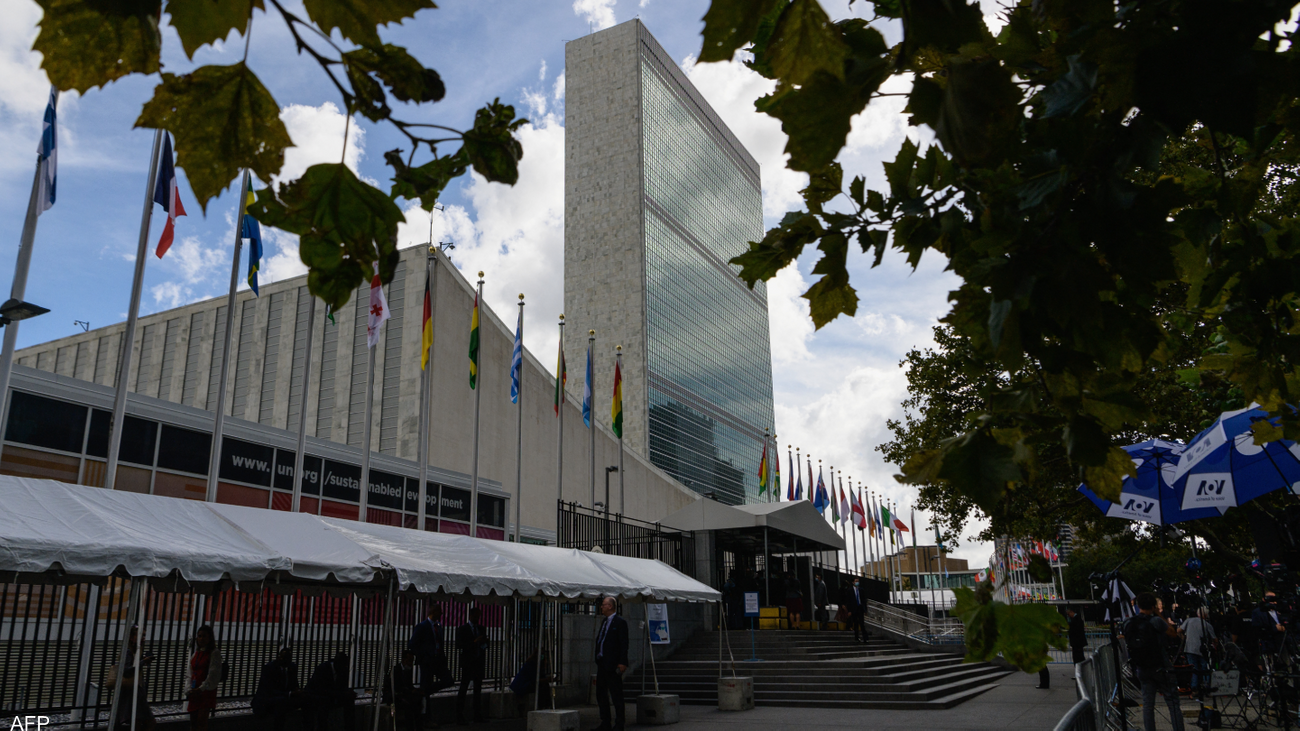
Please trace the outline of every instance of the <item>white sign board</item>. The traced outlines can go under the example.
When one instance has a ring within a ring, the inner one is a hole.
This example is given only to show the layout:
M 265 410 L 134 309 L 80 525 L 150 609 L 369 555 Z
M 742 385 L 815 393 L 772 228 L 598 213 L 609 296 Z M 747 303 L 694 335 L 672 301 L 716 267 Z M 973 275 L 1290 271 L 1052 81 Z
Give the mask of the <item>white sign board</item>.
M 758 592 L 744 592 L 744 616 L 749 617 L 756 617 L 760 616 L 759 605 L 759 596 Z
M 670 644 L 669 624 L 666 604 L 645 604 L 650 640 L 651 644 Z

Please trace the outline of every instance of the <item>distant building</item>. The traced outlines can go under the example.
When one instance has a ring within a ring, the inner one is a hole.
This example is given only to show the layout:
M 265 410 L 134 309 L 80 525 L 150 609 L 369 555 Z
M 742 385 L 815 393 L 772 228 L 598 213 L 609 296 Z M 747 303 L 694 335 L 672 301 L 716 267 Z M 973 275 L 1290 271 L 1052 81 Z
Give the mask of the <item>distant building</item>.
M 921 545 L 916 547 L 904 547 L 896 553 L 888 555 L 877 564 L 870 561 L 865 562 L 864 569 L 867 575 L 881 577 L 902 576 L 906 587 L 923 589 L 949 589 L 962 586 L 973 587 L 978 569 L 971 569 L 967 560 L 949 556 L 946 550 L 941 551 L 937 545 Z
M 627 446 L 691 489 L 732 505 L 757 500 L 758 470 L 765 430 L 775 423 L 766 289 L 761 282 L 750 291 L 728 261 L 763 236 L 760 172 L 756 162 L 638 19 L 566 43 L 566 117 L 565 342 L 570 364 L 582 369 L 590 329 L 595 329 L 597 417 L 607 424 L 616 344 L 624 346 L 623 419 Z

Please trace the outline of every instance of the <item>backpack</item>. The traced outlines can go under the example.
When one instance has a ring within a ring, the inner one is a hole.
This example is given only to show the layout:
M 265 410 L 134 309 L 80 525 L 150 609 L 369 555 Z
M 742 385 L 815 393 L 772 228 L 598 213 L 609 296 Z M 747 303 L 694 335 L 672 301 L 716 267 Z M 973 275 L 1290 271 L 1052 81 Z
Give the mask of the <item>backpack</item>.
M 1128 620 L 1123 631 L 1129 655 L 1129 663 L 1135 670 L 1139 668 L 1156 668 L 1164 665 L 1163 649 L 1160 644 L 1160 638 L 1153 625 L 1154 617 L 1143 614 L 1138 614 Z

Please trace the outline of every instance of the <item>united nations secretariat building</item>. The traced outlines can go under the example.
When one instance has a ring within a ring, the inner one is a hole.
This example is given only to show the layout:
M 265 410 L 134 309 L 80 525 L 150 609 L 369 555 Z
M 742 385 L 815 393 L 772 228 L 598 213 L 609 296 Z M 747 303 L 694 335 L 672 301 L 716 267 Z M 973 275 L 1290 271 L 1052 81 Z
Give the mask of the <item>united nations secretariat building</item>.
M 98 486 L 105 484 L 110 418 L 124 348 L 129 348 L 128 401 L 115 488 L 202 501 L 207 485 L 215 410 L 226 410 L 216 501 L 279 510 L 290 510 L 299 420 L 306 414 L 306 442 L 300 510 L 354 520 L 359 514 L 362 449 L 373 451 L 366 520 L 418 529 L 422 302 L 427 270 L 433 269 L 433 343 L 425 530 L 467 534 L 476 522 L 479 537 L 504 539 L 513 521 L 516 468 L 522 471 L 521 540 L 542 543 L 556 540 L 557 499 L 590 505 L 593 457 L 580 409 L 588 331 L 595 329 L 595 499 L 603 501 L 606 468 L 619 464 L 619 444 L 608 427 L 616 345 L 622 345 L 625 442 L 622 475 L 626 506 L 612 498 L 612 510 L 653 522 L 707 495 L 731 505 L 758 501 L 758 463 L 774 414 L 767 303 L 763 284 L 748 290 L 727 261 L 763 235 L 759 167 L 638 20 L 567 43 L 565 298 L 569 398 L 563 420 L 563 480 L 557 479 L 559 422 L 553 409 L 555 353 L 524 353 L 522 405 L 511 404 L 509 374 L 515 313 L 483 312 L 481 331 L 481 453 L 478 503 L 471 500 L 475 392 L 469 388 L 467 355 L 475 285 L 441 253 L 406 248 L 386 293 L 392 314 L 377 348 L 370 444 L 362 444 L 369 354 L 366 344 L 368 286 L 330 319 L 301 276 L 240 293 L 231 318 L 228 388 L 217 393 L 228 318 L 225 296 L 142 317 L 133 342 L 124 342 L 124 323 L 18 350 L 0 472 Z M 529 327 L 551 327 L 559 313 L 529 312 Z M 516 422 L 522 407 L 522 461 L 516 461 Z

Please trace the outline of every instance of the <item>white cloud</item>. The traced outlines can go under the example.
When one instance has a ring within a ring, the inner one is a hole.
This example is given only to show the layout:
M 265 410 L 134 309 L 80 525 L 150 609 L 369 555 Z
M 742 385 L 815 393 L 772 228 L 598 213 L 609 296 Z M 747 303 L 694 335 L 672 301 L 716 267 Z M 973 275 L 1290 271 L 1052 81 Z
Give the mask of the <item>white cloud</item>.
M 365 130 L 357 123 L 348 124 L 345 116 L 333 102 L 327 101 L 316 107 L 294 104 L 284 107 L 281 111 L 280 117 L 287 129 L 294 145 L 285 151 L 285 162 L 275 181 L 298 179 L 310 166 L 320 163 L 338 162 L 342 153 L 343 162 L 355 172 L 359 161 L 364 156 Z M 347 153 L 343 154 L 343 139 L 345 126 L 348 131 Z
M 0 24 L 0 149 L 7 151 L 0 159 L 0 170 L 31 170 L 42 128 L 43 113 L 49 96 L 50 84 L 44 72 L 40 67 L 41 55 L 30 50 L 37 33 L 36 25 L 42 14 L 39 4 L 27 2 L 8 2 L 3 5 L 4 22 Z M 76 99 L 76 94 L 64 95 L 64 101 Z
M 514 187 L 491 183 L 473 173 L 463 194 L 470 204 L 468 208 L 452 205 L 430 215 L 413 203 L 406 209 L 407 222 L 399 227 L 399 247 L 428 243 L 432 218 L 434 242 L 453 241 L 456 248 L 449 252 L 453 262 L 473 282 L 478 271 L 485 271 L 485 301 L 506 323 L 514 323 L 519 293 L 526 294 L 525 345 L 544 363 L 551 363 L 559 339 L 555 324 L 563 306 L 564 128 L 556 114 L 538 116 L 533 122 L 520 128 L 517 135 L 526 153 L 519 166 L 519 179 Z
M 556 102 L 564 101 L 566 88 L 566 78 L 565 73 L 563 70 L 556 79 L 554 86 L 553 96 Z
M 615 25 L 615 16 L 613 10 L 616 0 L 575 0 L 573 4 L 573 12 L 581 17 L 596 30 L 601 30 Z
M 187 236 L 178 240 L 161 260 L 150 261 L 148 266 L 164 273 L 166 280 L 149 289 L 158 310 L 174 308 L 217 294 L 223 289 L 221 284 L 228 281 L 231 251 L 229 246 L 206 246 L 198 237 Z M 228 216 L 231 220 L 233 226 L 233 216 Z
M 547 64 L 544 58 L 541 62 L 539 73 L 539 80 L 543 81 L 546 79 L 547 71 Z

